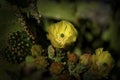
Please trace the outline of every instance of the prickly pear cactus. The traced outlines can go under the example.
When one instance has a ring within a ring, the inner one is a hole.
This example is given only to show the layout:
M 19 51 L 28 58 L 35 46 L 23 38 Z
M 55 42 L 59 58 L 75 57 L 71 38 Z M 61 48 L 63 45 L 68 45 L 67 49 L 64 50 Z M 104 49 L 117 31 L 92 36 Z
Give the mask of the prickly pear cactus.
M 18 31 L 13 33 L 9 36 L 8 41 L 8 45 L 9 43 L 8 47 L 3 51 L 5 51 L 3 55 L 6 59 L 8 61 L 12 63 L 19 63 L 23 61 L 24 61 L 25 57 L 29 55 L 31 55 L 31 50 L 30 52 L 31 46 L 36 42 L 28 36 L 26 32 L 22 31 Z

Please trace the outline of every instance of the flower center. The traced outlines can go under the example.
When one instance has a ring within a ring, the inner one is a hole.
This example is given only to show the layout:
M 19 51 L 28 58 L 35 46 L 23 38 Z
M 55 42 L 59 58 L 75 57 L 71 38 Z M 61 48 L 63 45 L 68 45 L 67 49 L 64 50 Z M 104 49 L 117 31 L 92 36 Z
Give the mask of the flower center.
M 64 36 L 64 34 L 62 32 L 60 36 L 63 38 Z

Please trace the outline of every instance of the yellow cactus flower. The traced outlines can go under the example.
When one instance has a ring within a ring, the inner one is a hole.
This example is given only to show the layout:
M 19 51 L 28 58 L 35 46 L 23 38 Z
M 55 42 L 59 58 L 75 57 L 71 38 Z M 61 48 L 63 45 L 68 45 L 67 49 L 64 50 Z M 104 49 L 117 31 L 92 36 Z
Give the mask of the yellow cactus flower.
M 114 65 L 114 60 L 111 55 L 108 51 L 103 51 L 103 48 L 100 48 L 96 49 L 95 53 L 97 53 L 92 55 L 91 63 L 92 61 L 91 70 L 93 73 L 94 74 L 100 77 L 107 77 L 109 72 L 110 72 Z
M 47 37 L 51 42 L 52 45 L 57 48 L 65 48 L 65 47 L 70 45 L 72 43 L 76 41 L 77 35 L 78 34 L 76 29 L 75 28 L 70 22 L 66 21 L 62 20 L 64 21 L 61 21 L 57 23 L 50 25 L 52 26 L 47 27 L 47 29 L 46 29 L 48 33 L 47 36 Z

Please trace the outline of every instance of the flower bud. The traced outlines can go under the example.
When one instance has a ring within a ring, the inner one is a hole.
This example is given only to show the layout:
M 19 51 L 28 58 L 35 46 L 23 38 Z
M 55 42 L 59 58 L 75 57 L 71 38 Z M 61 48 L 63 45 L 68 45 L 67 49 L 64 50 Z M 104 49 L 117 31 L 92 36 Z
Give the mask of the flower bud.
M 90 63 L 91 59 L 91 54 L 85 53 L 86 54 L 82 54 L 80 57 L 80 63 L 84 65 L 90 65 L 91 61 Z

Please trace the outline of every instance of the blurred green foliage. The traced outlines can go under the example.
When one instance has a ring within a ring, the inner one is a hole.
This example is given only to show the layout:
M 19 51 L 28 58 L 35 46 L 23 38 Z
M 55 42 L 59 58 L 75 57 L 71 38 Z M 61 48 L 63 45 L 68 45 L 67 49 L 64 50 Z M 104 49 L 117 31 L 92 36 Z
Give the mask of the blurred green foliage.
M 4 0 L 0 0 L 0 6 L 1 4 L 0 11 L 0 43 L 1 49 L 4 45 L 4 48 L 7 43 L 7 40 L 9 33 L 15 32 L 16 31 L 20 31 L 22 28 L 20 24 L 15 16 L 14 12 L 10 4 L 8 3 Z

